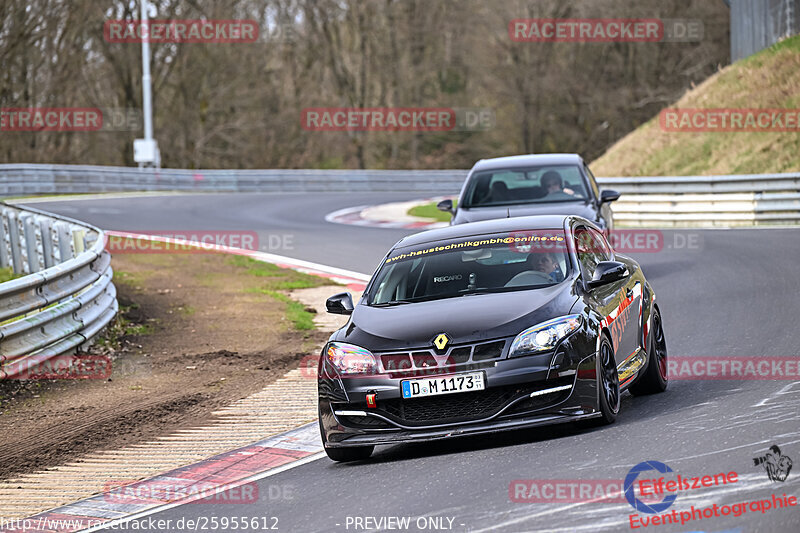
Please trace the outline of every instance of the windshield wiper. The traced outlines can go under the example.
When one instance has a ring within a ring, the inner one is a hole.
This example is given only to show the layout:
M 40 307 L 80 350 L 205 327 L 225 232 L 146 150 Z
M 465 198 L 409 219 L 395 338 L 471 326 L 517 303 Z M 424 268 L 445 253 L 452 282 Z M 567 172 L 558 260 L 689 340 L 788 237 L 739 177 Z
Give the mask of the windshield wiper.
M 476 294 L 511 292 L 519 290 L 526 290 L 547 287 L 551 286 L 551 284 L 540 284 L 536 285 L 526 285 L 506 287 L 487 287 L 471 289 L 463 289 L 459 292 L 458 296 L 466 296 Z
M 405 300 L 392 300 L 390 301 L 378 303 L 373 303 L 369 305 L 372 307 L 386 307 L 396 305 L 413 303 L 411 301 Z
M 487 287 L 477 288 L 469 289 L 469 288 L 458 291 L 460 297 L 461 296 L 474 294 L 478 294 L 494 292 L 502 292 L 505 287 L 497 287 L 493 288 Z

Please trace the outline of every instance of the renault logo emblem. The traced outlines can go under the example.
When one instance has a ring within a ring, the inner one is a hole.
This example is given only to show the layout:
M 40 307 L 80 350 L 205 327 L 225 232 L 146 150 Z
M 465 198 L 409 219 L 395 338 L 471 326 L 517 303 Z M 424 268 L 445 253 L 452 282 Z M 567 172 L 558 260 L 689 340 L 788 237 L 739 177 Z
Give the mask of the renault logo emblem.
M 450 340 L 446 333 L 441 333 L 434 339 L 433 343 L 438 351 L 443 351 L 446 347 Z

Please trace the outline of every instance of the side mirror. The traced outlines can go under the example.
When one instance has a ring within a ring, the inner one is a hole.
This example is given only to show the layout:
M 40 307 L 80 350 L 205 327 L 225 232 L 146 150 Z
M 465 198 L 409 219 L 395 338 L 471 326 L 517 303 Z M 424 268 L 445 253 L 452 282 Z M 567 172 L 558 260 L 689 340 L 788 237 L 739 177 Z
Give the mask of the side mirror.
M 326 300 L 326 308 L 328 313 L 346 315 L 353 314 L 354 306 L 351 294 L 348 292 L 344 292 L 332 296 Z
M 604 203 L 611 202 L 618 200 L 620 196 L 619 192 L 612 190 L 602 190 L 600 197 L 600 204 Z
M 625 264 L 617 261 L 603 261 L 597 264 L 597 265 L 592 278 L 587 285 L 591 288 L 593 288 L 611 283 L 624 279 L 630 274 Z
M 453 214 L 453 203 L 452 199 L 441 200 L 437 205 L 437 208 L 441 211 L 448 212 L 452 214 Z

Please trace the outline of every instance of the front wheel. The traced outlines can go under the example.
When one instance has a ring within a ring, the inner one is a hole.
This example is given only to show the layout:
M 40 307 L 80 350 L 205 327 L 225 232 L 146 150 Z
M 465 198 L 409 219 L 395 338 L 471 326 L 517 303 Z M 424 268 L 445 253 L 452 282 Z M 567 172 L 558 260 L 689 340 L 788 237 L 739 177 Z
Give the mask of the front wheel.
M 667 350 L 663 328 L 658 310 L 654 308 L 652 319 L 652 330 L 649 335 L 650 339 L 648 354 L 648 360 L 647 367 L 639 380 L 634 384 L 629 389 L 632 394 L 638 396 L 659 393 L 665 391 L 668 383 L 667 366 Z
M 596 365 L 597 371 L 598 403 L 601 416 L 588 420 L 586 426 L 600 426 L 614 423 L 620 408 L 620 396 L 619 381 L 613 349 L 608 338 L 605 334 L 601 337 L 600 348 L 598 352 Z

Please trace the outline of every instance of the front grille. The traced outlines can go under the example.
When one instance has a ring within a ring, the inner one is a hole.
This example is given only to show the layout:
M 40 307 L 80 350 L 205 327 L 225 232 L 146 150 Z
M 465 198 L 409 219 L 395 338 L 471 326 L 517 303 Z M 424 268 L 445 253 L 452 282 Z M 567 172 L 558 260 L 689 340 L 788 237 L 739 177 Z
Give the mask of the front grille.
M 473 347 L 467 346 L 453 349 L 450 353 L 448 357 L 450 361 L 454 364 L 463 364 L 469 361 L 470 356 L 472 348 Z
M 414 366 L 418 368 L 425 368 L 439 366 L 436 360 L 431 353 L 427 352 L 413 352 L 412 355 L 412 359 L 414 362 Z
M 398 372 L 410 370 L 412 366 L 410 355 L 406 353 L 400 353 L 398 354 L 384 354 L 380 356 L 381 362 L 384 369 L 388 372 Z
M 407 423 L 434 423 L 444 421 L 477 419 L 484 418 L 498 411 L 520 392 L 516 390 L 491 390 L 452 394 L 436 397 L 405 400 L 391 400 L 384 402 L 381 408 L 391 417 Z
M 475 420 L 484 418 L 495 414 L 512 400 L 522 395 L 530 392 L 529 387 L 519 386 L 497 387 L 481 391 L 458 393 L 439 396 L 403 400 L 399 399 L 380 401 L 378 408 L 387 416 L 405 425 L 429 425 L 440 423 Z
M 422 349 L 411 352 L 389 353 L 378 354 L 384 371 L 399 377 L 408 377 L 429 375 L 466 369 L 457 367 L 464 364 L 472 368 L 480 368 L 486 366 L 485 363 L 502 358 L 507 342 L 506 340 L 495 341 L 478 343 L 471 345 L 451 347 L 446 354 L 440 355 L 431 350 Z
M 481 361 L 499 358 L 502 354 L 505 345 L 505 341 L 497 341 L 499 342 L 488 343 L 476 345 L 473 352 L 473 360 Z
M 381 414 L 401 424 L 411 426 L 432 425 L 448 423 L 466 422 L 483 419 L 496 414 L 513 400 L 529 396 L 533 392 L 563 385 L 572 384 L 572 378 L 563 378 L 534 384 L 524 384 L 501 387 L 494 387 L 481 391 L 458 393 L 423 398 L 379 400 L 378 407 L 374 412 Z M 512 408 L 512 412 L 530 411 L 558 403 L 570 395 L 570 390 L 522 400 Z M 522 404 L 519 409 L 515 406 Z

